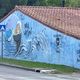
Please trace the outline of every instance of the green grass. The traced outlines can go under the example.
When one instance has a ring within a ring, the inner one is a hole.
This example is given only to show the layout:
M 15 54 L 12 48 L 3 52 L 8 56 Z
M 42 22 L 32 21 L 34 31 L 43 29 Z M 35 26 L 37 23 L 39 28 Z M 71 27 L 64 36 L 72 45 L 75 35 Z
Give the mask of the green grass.
M 23 67 L 32 68 L 41 68 L 54 69 L 58 70 L 60 72 L 67 73 L 80 72 L 80 70 L 78 69 L 67 66 L 61 65 L 50 64 L 37 62 L 28 61 L 18 60 L 5 58 L 1 59 L 3 58 L 0 58 L 0 62 L 3 63 L 1 62 L 6 63 L 18 65 Z

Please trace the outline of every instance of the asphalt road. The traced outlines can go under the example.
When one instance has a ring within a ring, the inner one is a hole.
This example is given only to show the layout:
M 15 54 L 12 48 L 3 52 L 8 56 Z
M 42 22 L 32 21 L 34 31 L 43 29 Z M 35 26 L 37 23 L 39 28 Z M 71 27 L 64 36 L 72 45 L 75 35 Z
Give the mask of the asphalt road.
M 21 69 L 15 68 L 5 66 L 1 66 L 0 64 L 0 80 L 80 80 L 80 78 L 78 78 L 78 77 L 73 79 L 73 77 L 68 76 L 64 75 L 66 76 L 62 75 L 57 75 L 59 74 L 55 75 L 46 74 L 38 73 L 34 72 Z

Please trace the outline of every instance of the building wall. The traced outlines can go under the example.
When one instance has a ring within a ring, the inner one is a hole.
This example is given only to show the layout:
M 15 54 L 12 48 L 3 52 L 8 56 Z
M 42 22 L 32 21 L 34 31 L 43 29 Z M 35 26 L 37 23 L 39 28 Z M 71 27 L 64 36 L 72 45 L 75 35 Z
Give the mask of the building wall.
M 4 57 L 17 59 L 24 60 L 43 62 L 49 63 L 52 64 L 60 64 L 74 67 L 79 68 L 80 68 L 80 40 L 74 38 L 66 35 L 55 30 L 51 29 L 48 27 L 33 19 L 28 16 L 25 15 L 19 11 L 16 11 L 13 13 L 6 19 L 2 22 L 0 24 L 5 24 L 6 26 L 6 31 L 4 33 L 4 37 L 3 35 L 4 40 L 3 42 L 4 46 L 3 46 L 4 48 L 3 53 L 4 53 L 3 55 Z M 0 46 L 1 44 L 1 37 L 0 39 Z M 0 38 L 1 36 L 1 31 L 0 33 Z M 1 55 L 1 51 L 0 53 Z

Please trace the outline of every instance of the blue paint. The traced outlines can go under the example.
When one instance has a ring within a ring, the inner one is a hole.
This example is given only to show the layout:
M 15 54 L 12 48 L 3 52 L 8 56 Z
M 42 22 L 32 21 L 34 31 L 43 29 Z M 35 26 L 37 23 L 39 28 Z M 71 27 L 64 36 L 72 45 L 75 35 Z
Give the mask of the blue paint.
M 30 17 L 25 15 L 19 11 L 16 11 L 13 13 L 6 19 L 2 22 L 0 24 L 7 24 L 7 31 L 4 33 L 4 57 L 13 58 L 23 60 L 35 61 L 48 63 L 53 64 L 60 64 L 70 66 L 77 68 L 80 68 L 80 40 L 77 39 L 70 36 L 69 36 L 57 31 L 50 28 L 31 18 Z M 15 32 L 17 25 L 17 24 L 19 20 L 19 25 L 21 29 L 21 33 L 20 31 L 21 37 L 21 42 L 19 46 L 18 52 L 16 52 L 16 42 L 14 40 L 13 36 Z M 8 41 L 6 41 L 5 42 L 6 38 L 8 38 Z M 9 52 L 10 51 L 12 52 Z

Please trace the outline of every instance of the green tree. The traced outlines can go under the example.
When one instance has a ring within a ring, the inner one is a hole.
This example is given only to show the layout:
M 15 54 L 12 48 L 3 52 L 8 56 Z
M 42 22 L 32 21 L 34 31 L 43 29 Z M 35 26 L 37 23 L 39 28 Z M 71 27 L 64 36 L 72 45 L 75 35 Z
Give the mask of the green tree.
M 72 7 L 80 7 L 80 0 L 66 0 L 67 6 Z
M 47 0 L 36 0 L 36 1 L 35 5 L 38 6 L 47 6 L 48 4 L 47 5 Z
M 27 5 L 27 1 L 29 0 L 10 0 L 12 7 L 13 8 L 17 5 Z
M 19 0 L 18 3 L 20 5 L 27 5 L 27 1 L 29 0 Z
M 2 18 L 6 13 L 6 9 L 4 8 L 0 8 L 0 18 Z
M 47 0 L 28 0 L 27 5 L 32 6 L 47 6 Z
M 36 0 L 28 0 L 27 3 L 28 6 L 32 6 L 36 4 Z
M 8 9 L 7 10 L 8 12 L 11 8 L 11 5 L 10 0 L 0 0 L 1 9 L 2 8 Z
M 61 6 L 61 0 L 47 0 L 48 7 L 49 6 Z
M 7 14 L 11 9 L 11 7 L 10 0 L 0 0 L 0 18 Z

